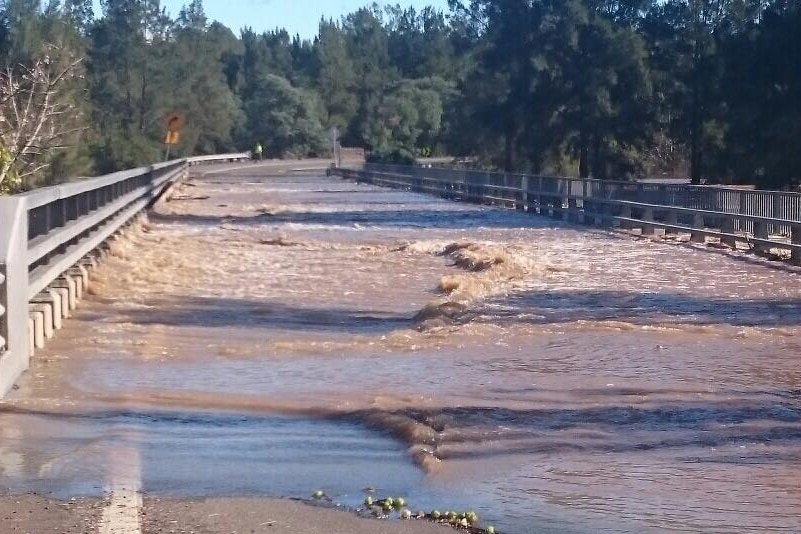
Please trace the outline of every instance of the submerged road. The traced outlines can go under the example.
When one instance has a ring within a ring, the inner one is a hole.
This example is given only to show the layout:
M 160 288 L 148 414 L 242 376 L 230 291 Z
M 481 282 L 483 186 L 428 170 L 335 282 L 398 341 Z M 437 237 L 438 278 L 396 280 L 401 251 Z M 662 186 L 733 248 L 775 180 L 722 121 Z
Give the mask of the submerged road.
M 380 495 L 404 495 L 414 509 L 473 508 L 503 533 L 801 532 L 801 279 L 796 269 L 691 245 L 662 243 L 516 213 L 350 183 L 315 172 L 238 165 L 190 179 L 142 225 L 114 244 L 111 258 L 100 267 L 90 297 L 60 335 L 36 359 L 16 392 L 0 405 L 0 492 L 0 515 L 12 516 L 14 499 L 37 511 L 46 505 L 26 493 L 45 493 L 62 515 L 42 516 L 41 531 L 163 532 L 222 532 L 239 531 L 273 532 L 270 517 L 219 519 L 221 510 L 268 510 L 267 497 L 307 497 L 318 487 L 339 504 L 358 508 L 369 485 Z M 285 531 L 305 530 L 286 522 Z

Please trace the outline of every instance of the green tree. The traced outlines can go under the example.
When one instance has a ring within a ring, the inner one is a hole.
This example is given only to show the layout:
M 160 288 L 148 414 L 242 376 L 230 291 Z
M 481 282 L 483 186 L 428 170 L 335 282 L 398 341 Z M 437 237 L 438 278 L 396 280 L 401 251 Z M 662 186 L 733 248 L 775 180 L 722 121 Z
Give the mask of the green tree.
M 358 104 L 357 111 L 346 135 L 346 141 L 362 145 L 368 144 L 368 126 L 372 118 L 376 113 L 384 88 L 398 77 L 391 64 L 388 48 L 388 35 L 381 18 L 381 14 L 375 9 L 363 8 L 345 17 L 342 28 L 346 32 L 349 55 L 353 62 L 356 82 L 354 90 Z
M 262 142 L 266 155 L 277 157 L 286 156 L 320 156 L 328 151 L 328 139 L 321 120 L 322 106 L 312 93 L 293 87 L 288 80 L 273 74 L 266 74 L 255 81 L 251 97 L 245 101 L 246 130 L 253 142 Z
M 430 148 L 436 141 L 442 127 L 445 102 L 452 91 L 452 85 L 440 78 L 428 78 L 415 80 L 402 80 L 386 90 L 375 114 L 371 117 L 367 127 L 368 143 L 376 152 L 386 154 L 398 152 L 412 158 L 419 154 L 421 149 L 425 147 Z
M 354 91 L 356 86 L 356 76 L 354 64 L 349 55 L 345 34 L 337 24 L 332 22 L 323 20 L 320 24 L 319 34 L 315 42 L 315 53 L 317 64 L 317 86 L 327 112 L 327 125 L 346 131 L 349 125 L 356 115 L 358 104 Z
M 223 56 L 227 51 L 225 47 L 225 36 L 219 34 L 219 28 L 209 28 L 201 0 L 194 0 L 179 13 L 174 32 L 174 36 L 168 44 L 168 58 L 163 65 L 168 77 L 159 83 L 165 87 L 162 115 L 176 111 L 185 117 L 187 125 L 183 132 L 178 154 L 206 154 L 233 150 L 232 132 L 241 120 L 238 102 L 229 85 L 223 69 Z
M 722 84 L 727 90 L 723 95 L 726 109 L 723 156 L 717 177 L 743 183 L 755 183 L 761 187 L 776 188 L 801 184 L 801 66 L 797 60 L 801 55 L 801 8 L 797 5 L 783 5 L 776 4 L 759 19 L 747 17 L 751 22 L 739 27 L 743 30 L 732 37 L 722 50 L 726 66 Z
M 553 110 L 554 134 L 565 142 L 579 161 L 579 175 L 583 177 L 610 178 L 636 174 L 642 161 L 636 155 L 649 143 L 652 127 L 652 97 L 645 45 L 640 36 L 626 26 L 618 25 L 604 15 L 578 0 L 552 3 L 542 22 L 542 36 L 548 47 L 541 57 L 534 58 L 539 68 L 538 78 L 546 77 L 558 104 Z
M 720 77 L 723 69 L 718 50 L 725 25 L 725 5 L 728 0 L 670 0 L 655 5 L 644 23 L 644 32 L 651 48 L 652 66 L 658 73 L 655 77 L 656 88 L 661 100 L 661 115 L 669 136 L 677 140 L 687 147 L 690 179 L 698 184 L 708 172 L 709 163 L 720 146 L 720 123 L 718 119 L 720 98 Z
M 413 8 L 403 9 L 399 5 L 387 8 L 389 18 L 387 22 L 388 34 L 388 50 L 392 63 L 404 78 L 422 78 L 434 76 L 450 78 L 460 64 L 454 55 L 454 47 L 445 17 L 441 12 L 430 7 L 425 8 L 419 13 Z

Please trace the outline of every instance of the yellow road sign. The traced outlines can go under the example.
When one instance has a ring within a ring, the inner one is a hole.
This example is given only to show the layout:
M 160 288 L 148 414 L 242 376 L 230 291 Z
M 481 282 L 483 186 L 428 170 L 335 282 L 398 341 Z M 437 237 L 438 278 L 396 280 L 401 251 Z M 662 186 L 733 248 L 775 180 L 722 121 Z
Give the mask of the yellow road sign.
M 170 132 L 178 132 L 185 127 L 185 120 L 180 114 L 176 113 L 172 113 L 166 117 L 165 121 L 165 125 L 166 129 Z
M 179 132 L 175 131 L 169 131 L 165 139 L 165 144 L 171 145 L 178 144 L 180 140 L 180 136 Z

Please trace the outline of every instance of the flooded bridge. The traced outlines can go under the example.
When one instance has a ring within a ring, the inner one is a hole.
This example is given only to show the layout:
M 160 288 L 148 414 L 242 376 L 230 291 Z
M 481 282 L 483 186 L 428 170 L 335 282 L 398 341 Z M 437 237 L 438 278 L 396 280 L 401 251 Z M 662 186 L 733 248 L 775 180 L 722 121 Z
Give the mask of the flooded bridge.
M 219 510 L 201 508 L 189 523 L 164 511 L 163 502 L 194 503 L 199 499 L 287 497 L 306 498 L 319 488 L 336 503 L 358 509 L 368 487 L 383 495 L 403 495 L 415 510 L 474 508 L 484 521 L 507 533 L 801 532 L 801 344 L 801 280 L 798 267 L 680 239 L 668 241 L 326 176 L 321 166 L 238 164 L 200 169 L 109 246 L 106 257 L 93 272 L 83 301 L 0 406 L 0 490 L 13 497 L 33 493 L 57 500 L 88 498 L 85 512 L 106 532 L 157 532 L 156 519 L 200 532 L 231 532 L 209 524 Z

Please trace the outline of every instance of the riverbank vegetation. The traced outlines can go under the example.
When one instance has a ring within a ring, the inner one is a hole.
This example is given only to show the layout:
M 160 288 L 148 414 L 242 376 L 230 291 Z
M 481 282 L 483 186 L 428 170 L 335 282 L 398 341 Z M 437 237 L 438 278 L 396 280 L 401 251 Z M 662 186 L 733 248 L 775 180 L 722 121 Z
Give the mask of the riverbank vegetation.
M 13 191 L 59 181 L 66 177 L 102 173 L 155 161 L 163 157 L 164 117 L 171 112 L 182 113 L 188 123 L 173 154 L 180 155 L 246 150 L 261 141 L 267 156 L 312 156 L 328 154 L 332 128 L 339 130 L 343 145 L 366 147 L 377 160 L 407 161 L 422 155 L 448 154 L 474 157 L 484 166 L 512 170 L 625 179 L 638 176 L 675 176 L 726 183 L 753 183 L 766 187 L 790 186 L 801 179 L 801 6 L 788 0 L 451 0 L 449 12 L 371 5 L 336 20 L 322 20 L 314 39 L 302 39 L 279 29 L 262 33 L 248 29 L 230 29 L 205 17 L 201 0 L 191 1 L 172 19 L 157 0 L 102 0 L 102 11 L 94 14 L 91 0 L 5 0 L 0 3 L 0 57 L 5 68 L 0 83 L 0 188 Z M 19 126 L 27 111 L 27 130 Z

